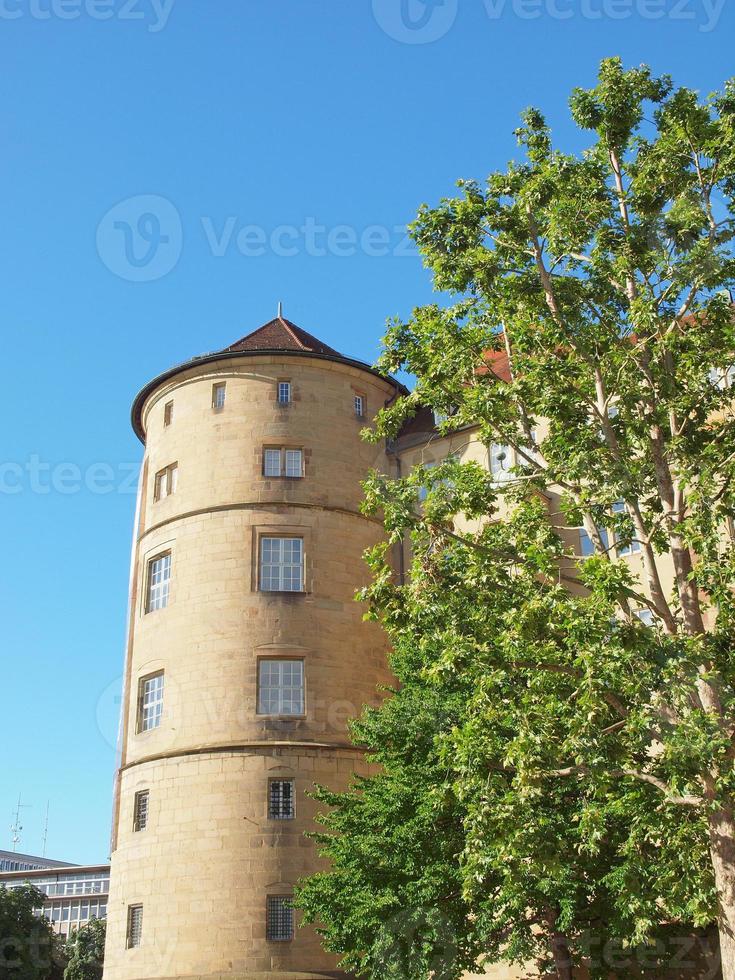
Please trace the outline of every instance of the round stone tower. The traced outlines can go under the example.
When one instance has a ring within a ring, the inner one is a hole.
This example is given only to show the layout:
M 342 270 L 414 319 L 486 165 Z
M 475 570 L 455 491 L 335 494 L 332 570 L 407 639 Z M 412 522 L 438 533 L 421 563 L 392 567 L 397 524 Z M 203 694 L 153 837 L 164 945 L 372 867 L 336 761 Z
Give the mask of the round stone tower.
M 321 867 L 313 845 L 303 834 L 314 828 L 315 803 L 306 795 L 315 782 L 342 789 L 365 765 L 347 737 L 346 720 L 377 700 L 376 686 L 388 682 L 385 639 L 378 626 L 364 623 L 353 593 L 368 579 L 362 553 L 381 539 L 381 526 L 360 514 L 361 482 L 371 468 L 388 471 L 386 450 L 363 442 L 359 432 L 401 386 L 362 363 L 346 358 L 280 316 L 223 351 L 199 357 L 156 378 L 141 391 L 133 406 L 133 427 L 145 445 L 131 576 L 129 638 L 125 669 L 120 754 L 115 803 L 105 980 L 204 978 L 251 980 L 340 977 L 335 959 L 323 951 L 314 930 L 301 928 L 289 902 L 295 881 Z

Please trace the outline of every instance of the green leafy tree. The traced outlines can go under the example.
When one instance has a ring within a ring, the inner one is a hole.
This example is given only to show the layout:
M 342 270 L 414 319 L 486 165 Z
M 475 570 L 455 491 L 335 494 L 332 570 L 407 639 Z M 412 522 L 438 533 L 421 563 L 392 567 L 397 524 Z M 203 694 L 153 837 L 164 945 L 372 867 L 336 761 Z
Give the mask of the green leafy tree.
M 34 910 L 43 907 L 45 896 L 32 886 L 28 885 L 15 889 L 10 889 L 0 886 L 0 976 L 9 980 L 55 980 L 58 975 L 61 953 L 57 940 L 48 921 L 34 914 Z
M 68 960 L 63 976 L 64 980 L 101 980 L 103 971 L 106 929 L 106 924 L 104 920 L 93 918 L 84 926 L 75 932 L 71 938 L 66 944 L 66 952 Z
M 597 87 L 572 93 L 572 118 L 594 138 L 585 153 L 570 156 L 555 148 L 541 112 L 528 110 L 517 135 L 526 157 L 479 185 L 462 181 L 459 196 L 422 210 L 412 230 L 437 288 L 458 297 L 449 309 L 433 305 L 390 327 L 380 365 L 416 376 L 415 390 L 380 413 L 374 438 L 393 437 L 422 404 L 443 413 L 445 434 L 472 426 L 483 442 L 511 446 L 518 462 L 509 479 L 496 486 L 479 466 L 451 463 L 395 481 L 376 474 L 367 486 L 366 510 L 383 514 L 390 544 L 410 536 L 414 555 L 408 584 L 393 581 L 387 548 L 371 554 L 375 582 L 364 595 L 400 650 L 408 644 L 418 658 L 403 685 L 442 685 L 447 675 L 462 676 L 467 692 L 455 724 L 435 731 L 430 750 L 442 760 L 464 839 L 457 861 L 472 932 L 494 957 L 532 952 L 539 928 L 561 978 L 593 934 L 636 943 L 654 938 L 662 919 L 702 925 L 718 919 L 724 980 L 735 979 L 735 704 L 733 698 L 733 588 L 735 584 L 735 433 L 730 371 L 735 360 L 735 320 L 728 292 L 735 284 L 735 82 L 705 101 L 642 68 L 627 71 L 614 58 L 602 63 Z M 305 885 L 304 901 L 332 937 L 347 895 L 327 876 Z M 338 861 L 360 837 L 360 827 L 339 825 L 344 806 L 357 805 L 355 793 L 329 799 L 327 851 Z M 595 552 L 583 562 L 572 543 L 581 524 Z M 633 546 L 641 551 L 642 577 L 620 555 Z M 395 727 L 384 752 L 401 755 L 402 735 Z M 431 488 L 419 513 L 415 494 L 422 483 Z M 638 611 L 650 612 L 654 626 L 643 626 Z M 373 789 L 369 779 L 357 788 L 364 798 Z

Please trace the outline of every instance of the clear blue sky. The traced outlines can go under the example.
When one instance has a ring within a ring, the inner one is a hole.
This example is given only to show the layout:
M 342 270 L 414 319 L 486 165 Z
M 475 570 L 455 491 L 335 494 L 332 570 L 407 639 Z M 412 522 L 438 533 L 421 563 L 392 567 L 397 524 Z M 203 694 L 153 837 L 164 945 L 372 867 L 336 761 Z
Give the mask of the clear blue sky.
M 129 402 L 151 376 L 196 353 L 219 348 L 269 319 L 283 299 L 286 315 L 347 354 L 373 360 L 386 317 L 405 314 L 431 296 L 430 284 L 416 257 L 405 253 L 396 229 L 412 218 L 420 202 L 434 202 L 461 177 L 482 177 L 516 153 L 512 130 L 523 107 L 536 103 L 546 111 L 562 144 L 578 146 L 568 124 L 567 97 L 571 86 L 592 84 L 600 58 L 619 53 L 629 65 L 645 62 L 704 92 L 717 87 L 734 71 L 735 3 L 707 0 L 451 0 L 433 10 L 414 0 L 347 0 L 172 0 L 50 0 L 0 0 L 0 208 L 3 431 L 0 452 L 0 651 L 0 847 L 9 847 L 11 812 L 19 791 L 27 804 L 21 850 L 40 852 L 45 801 L 50 800 L 49 855 L 83 863 L 107 858 L 119 679 L 123 657 L 128 566 L 134 499 L 129 475 L 142 454 L 128 424 Z

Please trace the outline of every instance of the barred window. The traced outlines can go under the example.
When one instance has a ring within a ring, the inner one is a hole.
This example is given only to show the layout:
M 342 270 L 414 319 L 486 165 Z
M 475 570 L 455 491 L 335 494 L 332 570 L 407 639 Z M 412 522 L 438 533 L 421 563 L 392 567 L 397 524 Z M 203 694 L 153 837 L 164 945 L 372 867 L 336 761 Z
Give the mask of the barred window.
M 151 612 L 167 607 L 169 597 L 171 573 L 171 553 L 169 552 L 151 559 L 148 564 L 148 578 L 146 611 Z
M 138 832 L 142 831 L 147 828 L 149 807 L 149 790 L 145 790 L 136 792 L 134 800 L 134 831 Z
M 294 795 L 294 780 L 278 780 L 274 779 L 269 782 L 269 799 L 268 818 L 275 820 L 286 820 L 293 819 L 295 815 Z
M 212 391 L 212 406 L 214 410 L 221 410 L 225 407 L 226 393 L 226 383 L 222 382 L 223 383 L 214 383 Z
M 261 537 L 260 542 L 260 576 L 259 583 L 261 591 L 294 592 L 303 592 L 303 538 L 294 538 Z
M 127 948 L 139 947 L 141 945 L 142 935 L 143 905 L 132 905 L 128 907 L 127 926 Z
M 295 716 L 304 714 L 304 665 L 303 660 L 292 659 L 286 660 L 264 659 L 259 662 L 258 671 L 258 714 Z
M 287 381 L 282 381 L 278 383 L 278 403 L 281 405 L 287 405 L 291 403 L 292 394 L 291 391 L 291 383 Z
M 154 484 L 154 500 L 158 501 L 175 493 L 177 487 L 178 471 L 178 463 L 173 463 L 163 469 L 156 474 Z
M 141 679 L 139 683 L 138 712 L 138 732 L 144 732 L 160 727 L 162 717 L 164 684 L 164 673 L 160 672 Z
M 294 933 L 294 917 L 291 897 L 285 896 L 268 896 L 267 901 L 266 928 L 266 937 L 268 941 L 276 941 L 283 942 L 292 940 Z

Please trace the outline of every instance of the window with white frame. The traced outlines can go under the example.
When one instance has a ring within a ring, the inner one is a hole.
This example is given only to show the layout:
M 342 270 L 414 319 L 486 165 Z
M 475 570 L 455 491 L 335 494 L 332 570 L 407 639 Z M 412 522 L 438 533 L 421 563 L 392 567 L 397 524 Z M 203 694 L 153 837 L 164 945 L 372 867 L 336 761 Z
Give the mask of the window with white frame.
M 292 398 L 292 390 L 290 381 L 278 381 L 278 405 L 290 405 Z
M 142 940 L 142 931 L 143 909 L 143 905 L 132 905 L 128 907 L 126 943 L 127 948 L 140 947 Z
M 589 557 L 595 555 L 595 548 L 592 540 L 584 527 L 579 527 L 580 543 L 580 554 L 584 557 Z M 602 540 L 603 546 L 606 550 L 609 548 L 609 535 L 607 529 L 603 527 L 598 527 L 598 531 Z
M 291 941 L 294 935 L 294 916 L 292 900 L 289 896 L 268 896 L 266 914 L 266 937 L 268 941 L 282 942 Z
M 148 824 L 149 802 L 149 790 L 143 790 L 135 793 L 134 802 L 134 815 L 133 826 L 134 832 L 139 832 L 145 830 Z
M 636 610 L 635 614 L 642 624 L 648 627 L 653 627 L 655 623 L 654 615 L 651 609 L 646 607 L 643 607 Z
M 489 449 L 489 466 L 491 474 L 496 481 L 504 481 L 510 479 L 511 475 L 509 471 L 514 464 L 513 455 L 511 447 L 502 444 L 492 443 Z
M 305 700 L 304 681 L 304 662 L 300 659 L 261 659 L 258 664 L 258 714 L 282 716 L 303 716 Z
M 174 402 L 170 401 L 164 404 L 164 427 L 167 427 L 172 424 L 173 420 Z
M 360 394 L 355 394 L 353 399 L 354 403 L 354 413 L 357 418 L 364 418 L 366 413 L 366 400 L 364 395 Z
M 226 398 L 226 385 L 225 381 L 220 383 L 214 383 L 212 390 L 212 408 L 217 411 L 224 409 Z
M 264 476 L 273 477 L 299 478 L 303 476 L 303 449 L 269 447 L 264 449 Z
M 170 591 L 171 569 L 171 553 L 167 552 L 152 559 L 148 563 L 146 606 L 146 612 L 152 612 L 167 607 Z
M 295 784 L 293 779 L 273 779 L 269 781 L 268 819 L 279 820 L 289 820 L 295 818 L 295 805 L 294 801 L 295 793 Z
M 616 545 L 618 556 L 625 556 L 640 552 L 641 548 L 640 542 L 635 539 L 628 540 L 620 538 L 616 533 Z M 627 515 L 627 509 L 624 501 L 620 500 L 614 503 L 612 509 L 614 514 L 622 514 Z
M 178 463 L 173 463 L 156 473 L 154 484 L 154 500 L 158 501 L 167 497 L 175 493 L 177 488 L 178 474 Z
M 260 540 L 260 557 L 259 586 L 261 591 L 276 592 L 303 592 L 303 539 L 298 537 L 279 537 L 263 536 Z
M 141 678 L 139 682 L 138 701 L 138 732 L 146 732 L 159 727 L 161 723 L 163 707 L 164 685 L 164 674 L 163 671 Z

